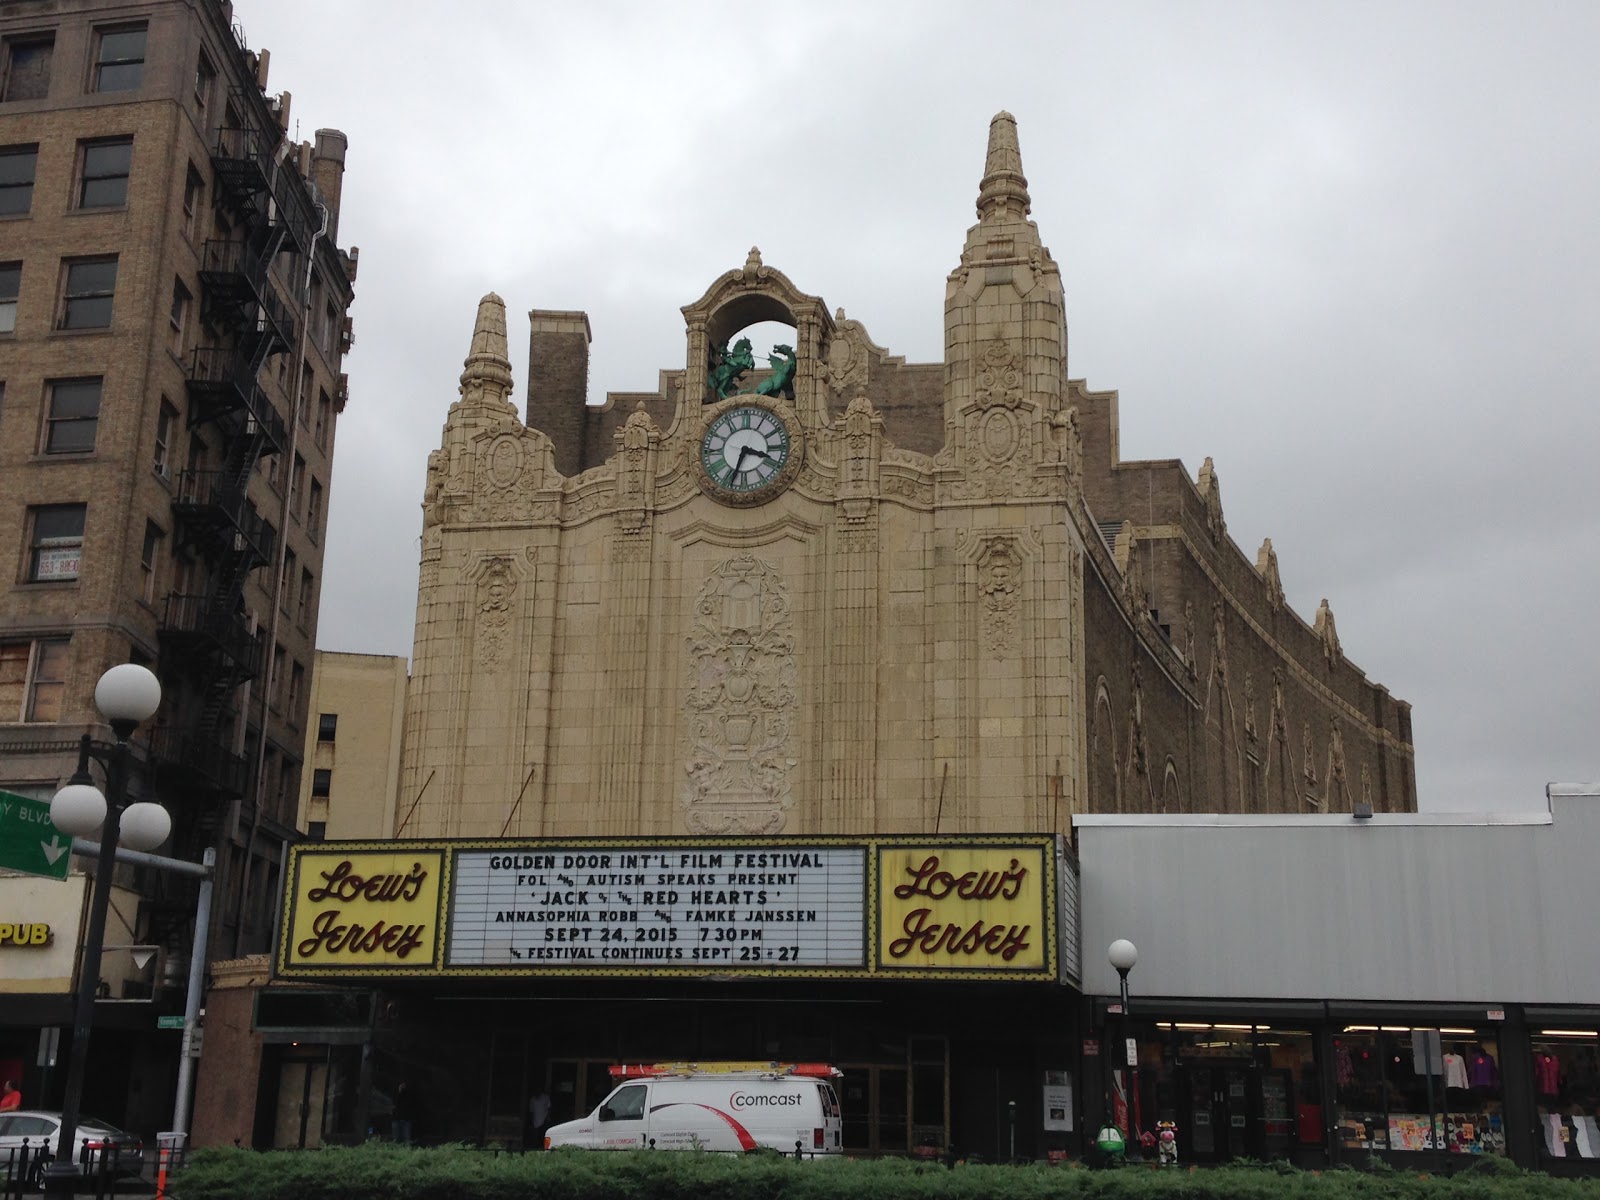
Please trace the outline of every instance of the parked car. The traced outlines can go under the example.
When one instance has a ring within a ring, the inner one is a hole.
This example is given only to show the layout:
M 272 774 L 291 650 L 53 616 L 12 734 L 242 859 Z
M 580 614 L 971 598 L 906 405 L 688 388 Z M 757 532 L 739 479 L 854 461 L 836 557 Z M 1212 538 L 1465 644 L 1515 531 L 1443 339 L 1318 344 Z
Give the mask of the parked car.
M 29 1148 L 29 1182 L 36 1181 L 43 1168 L 37 1155 L 42 1145 L 52 1157 L 57 1151 L 62 1118 L 59 1112 L 36 1110 L 15 1110 L 0 1113 L 0 1171 L 5 1179 L 14 1175 L 24 1144 Z M 142 1140 L 137 1136 L 94 1117 L 80 1117 L 75 1135 L 76 1147 L 74 1161 L 79 1162 L 86 1173 L 98 1173 L 103 1158 L 111 1172 L 117 1175 L 137 1175 L 142 1171 L 144 1150 Z

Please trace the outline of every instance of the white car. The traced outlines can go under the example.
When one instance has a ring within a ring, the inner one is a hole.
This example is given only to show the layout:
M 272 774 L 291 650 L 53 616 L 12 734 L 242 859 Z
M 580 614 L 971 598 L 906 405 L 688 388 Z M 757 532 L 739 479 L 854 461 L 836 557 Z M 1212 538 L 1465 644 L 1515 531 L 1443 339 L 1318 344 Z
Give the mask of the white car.
M 60 1112 L 36 1110 L 15 1110 L 0 1113 L 0 1178 L 11 1178 L 15 1173 L 24 1145 L 29 1149 L 28 1176 L 30 1182 L 37 1181 L 42 1170 L 38 1157 L 39 1148 L 46 1145 L 51 1156 L 56 1152 L 61 1121 Z M 106 1159 L 110 1171 L 118 1176 L 137 1175 L 143 1167 L 143 1142 L 138 1136 L 93 1117 L 80 1117 L 76 1132 L 76 1152 L 74 1159 L 87 1174 L 98 1174 L 102 1157 Z

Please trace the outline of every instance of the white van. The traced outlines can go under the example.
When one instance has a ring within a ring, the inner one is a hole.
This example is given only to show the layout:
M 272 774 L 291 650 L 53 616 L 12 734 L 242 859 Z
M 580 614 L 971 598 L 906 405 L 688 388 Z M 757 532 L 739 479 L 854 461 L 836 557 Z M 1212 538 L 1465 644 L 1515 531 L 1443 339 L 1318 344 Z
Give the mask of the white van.
M 610 1067 L 610 1073 L 619 1083 L 590 1115 L 548 1128 L 544 1148 L 657 1149 L 739 1152 L 767 1148 L 801 1158 L 842 1153 L 842 1116 L 832 1080 L 842 1075 L 836 1068 L 822 1064 L 742 1063 L 667 1063 Z

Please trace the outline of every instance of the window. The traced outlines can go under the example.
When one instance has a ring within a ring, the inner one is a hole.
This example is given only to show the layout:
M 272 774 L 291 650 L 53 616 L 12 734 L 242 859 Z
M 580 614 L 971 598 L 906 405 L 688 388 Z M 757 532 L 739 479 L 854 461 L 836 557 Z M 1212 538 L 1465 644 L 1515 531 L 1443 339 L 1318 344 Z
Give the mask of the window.
M 299 590 L 297 618 L 300 625 L 305 626 L 309 624 L 315 594 L 314 587 L 314 577 L 308 569 L 302 568 Z
M 183 339 L 191 303 L 191 294 L 181 280 L 175 280 L 169 316 L 169 327 L 170 345 L 173 352 L 181 356 L 184 350 Z
M 183 202 L 183 231 L 185 236 L 192 240 L 196 232 L 196 218 L 203 194 L 204 186 L 203 177 L 191 163 L 187 169 Z
M 295 721 L 300 701 L 304 691 L 305 677 L 304 667 L 300 663 L 296 662 L 291 665 L 287 699 L 288 715 L 291 722 Z
M 281 491 L 281 466 L 282 456 L 278 453 L 272 453 L 268 461 L 267 474 L 268 482 L 275 491 Z
M 285 682 L 285 670 L 286 654 L 283 646 L 276 646 L 273 653 L 270 697 L 271 707 L 276 708 L 281 707 L 281 700 Z
M 63 301 L 58 329 L 106 328 L 110 326 L 117 274 L 117 258 L 67 260 L 66 266 Z
M 305 469 L 305 459 L 297 453 L 293 460 L 293 467 L 289 483 L 289 513 L 297 520 L 300 516 L 300 500 L 304 484 Z
M 143 25 L 137 27 L 101 30 L 99 34 L 92 89 L 96 92 L 111 92 L 136 90 L 141 86 L 145 55 L 146 29 Z
M 294 819 L 294 805 L 298 798 L 298 764 L 286 753 L 283 758 L 276 796 L 275 815 L 280 820 L 292 824 Z
M 308 828 L 307 839 L 313 841 L 321 841 L 325 839 L 327 822 L 323 821 L 309 821 Z
M 53 35 L 7 39 L 5 43 L 4 79 L 0 84 L 0 102 L 40 99 L 47 97 L 53 48 Z
M 296 556 L 293 551 L 287 551 L 285 556 L 279 594 L 279 608 L 286 613 L 290 612 L 289 602 L 297 561 Z
M 140 562 L 142 577 L 142 598 L 147 603 L 153 602 L 157 588 L 157 566 L 165 535 L 163 530 L 153 522 L 147 520 L 142 548 Z
M 170 477 L 170 469 L 172 440 L 177 427 L 178 413 L 176 409 L 164 396 L 161 400 L 156 430 L 153 468 L 156 474 L 164 478 Z
M 643 1086 L 628 1086 L 617 1091 L 600 1111 L 600 1120 L 638 1120 L 643 1118 L 647 1088 Z
M 101 378 L 53 381 L 49 385 L 49 403 L 43 449 L 46 454 L 90 453 L 95 449 L 102 384 Z
M 133 138 L 125 137 L 83 144 L 79 208 L 120 207 L 126 204 Z
M 23 215 L 31 211 L 31 199 L 34 185 L 37 154 L 37 145 L 0 147 L 0 216 Z
M 325 768 L 314 768 L 311 790 L 311 796 L 315 798 L 327 799 L 330 795 L 331 787 L 331 769 Z
M 0 267 L 0 334 L 15 332 L 15 327 L 21 276 L 21 263 L 2 263 Z
M 333 303 L 328 303 L 325 309 L 322 336 L 322 348 L 325 354 L 331 362 L 335 357 L 339 320 L 337 311 Z
M 313 477 L 310 481 L 306 520 L 305 524 L 309 535 L 314 541 L 319 540 L 323 502 L 323 486 Z
M 330 398 L 325 390 L 319 389 L 314 430 L 314 440 L 318 448 L 326 450 L 327 446 L 327 438 L 331 423 L 332 406 Z
M 323 713 L 319 715 L 318 730 L 318 742 L 334 742 L 336 738 L 336 733 L 338 718 L 337 713 Z
M 34 506 L 29 511 L 31 529 L 30 542 L 30 557 L 27 578 L 30 582 L 51 582 L 76 580 L 79 574 L 86 506 L 82 504 Z
M 197 110 L 203 113 L 210 103 L 216 77 L 216 70 L 203 51 L 198 56 L 194 88 L 194 93 Z
M 309 414 L 310 398 L 314 384 L 314 377 L 310 365 L 305 365 L 302 370 L 301 389 L 296 401 L 299 417 L 299 421 L 302 426 L 309 428 Z
M 14 721 L 52 723 L 60 720 L 66 675 L 68 638 L 0 643 L 0 722 Z

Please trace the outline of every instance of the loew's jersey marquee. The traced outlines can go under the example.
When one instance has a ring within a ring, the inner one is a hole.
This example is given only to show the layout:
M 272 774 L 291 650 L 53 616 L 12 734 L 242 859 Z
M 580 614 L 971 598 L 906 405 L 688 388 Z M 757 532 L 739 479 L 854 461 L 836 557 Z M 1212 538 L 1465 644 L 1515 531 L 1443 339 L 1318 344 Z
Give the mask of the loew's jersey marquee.
M 292 848 L 276 965 L 277 976 L 297 979 L 377 976 L 590 975 L 917 977 L 1055 980 L 1061 978 L 1058 938 L 1060 847 L 1055 837 L 997 835 L 965 838 L 761 839 L 718 841 L 694 838 L 310 843 Z

